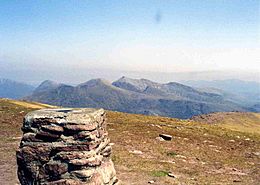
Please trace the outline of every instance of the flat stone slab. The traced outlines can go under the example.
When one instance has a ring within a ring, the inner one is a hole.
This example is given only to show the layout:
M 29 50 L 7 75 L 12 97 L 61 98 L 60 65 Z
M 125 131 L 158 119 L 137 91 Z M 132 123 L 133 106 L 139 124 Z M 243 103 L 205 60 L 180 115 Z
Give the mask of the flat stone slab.
M 103 116 L 105 113 L 103 109 L 82 108 L 63 108 L 59 109 L 43 109 L 34 111 L 29 113 L 25 116 L 25 120 L 24 124 L 29 126 L 34 122 L 38 122 L 42 120 L 48 119 L 55 123 L 56 124 L 64 124 L 69 123 L 74 124 L 78 124 L 82 125 L 91 123 L 96 122 L 102 122 Z

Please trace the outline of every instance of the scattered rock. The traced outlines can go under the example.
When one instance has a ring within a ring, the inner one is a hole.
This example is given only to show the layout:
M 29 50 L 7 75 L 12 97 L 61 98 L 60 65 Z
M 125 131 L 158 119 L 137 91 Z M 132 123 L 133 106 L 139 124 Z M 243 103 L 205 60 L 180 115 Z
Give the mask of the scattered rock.
M 163 138 L 163 139 L 168 141 L 171 140 L 172 140 L 172 136 L 167 134 L 159 134 L 159 137 Z
M 215 143 L 212 141 L 208 140 L 204 140 L 203 143 Z
M 175 161 L 172 161 L 160 160 L 160 162 L 168 163 L 175 164 Z
M 129 152 L 133 154 L 142 155 L 144 153 L 142 151 L 138 150 L 130 150 Z
M 181 155 L 177 154 L 176 157 L 181 158 L 187 159 L 186 158 L 188 157 Z
M 260 152 L 252 152 L 252 154 L 254 154 L 256 156 L 260 156 Z
M 156 137 L 155 139 L 159 141 L 166 141 L 161 137 Z
M 172 173 L 171 172 L 167 174 L 169 175 L 167 176 L 174 178 L 176 178 L 176 176 Z
M 153 180 L 147 182 L 150 184 L 154 184 L 156 182 Z
M 162 129 L 162 127 L 158 125 L 154 125 L 157 127 L 161 129 Z

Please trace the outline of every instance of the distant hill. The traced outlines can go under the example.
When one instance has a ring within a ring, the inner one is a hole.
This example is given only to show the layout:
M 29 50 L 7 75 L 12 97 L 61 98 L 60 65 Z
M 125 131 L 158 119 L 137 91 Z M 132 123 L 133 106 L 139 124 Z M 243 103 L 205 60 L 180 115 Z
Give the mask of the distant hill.
M 8 79 L 0 79 L 0 96 L 1 98 L 5 98 L 18 99 L 28 95 L 33 92 L 34 88 L 33 86 L 23 83 L 15 81 Z
M 243 106 L 247 106 L 248 107 L 252 106 L 251 109 L 254 109 L 254 105 L 260 103 L 260 83 L 252 81 L 244 81 L 235 79 L 232 79 L 228 80 L 223 80 L 203 81 L 202 80 L 196 81 L 184 81 L 181 83 L 191 86 L 195 88 L 198 88 L 204 91 L 213 92 L 221 95 L 225 98 L 229 100 L 233 101 Z
M 101 107 L 109 110 L 150 115 L 157 115 L 180 118 L 189 118 L 195 115 L 203 114 L 213 112 L 238 111 L 247 111 L 247 109 L 242 107 L 231 101 L 227 100 L 218 94 L 200 91 L 191 87 L 178 83 L 172 82 L 164 84 L 157 83 L 146 79 L 132 79 L 125 77 L 123 77 L 112 83 L 109 82 L 103 79 L 93 79 L 84 83 L 74 86 L 48 81 L 44 81 L 40 86 L 36 88 L 32 95 L 25 97 L 26 100 L 35 101 L 59 106 L 72 107 L 90 107 L 97 108 Z

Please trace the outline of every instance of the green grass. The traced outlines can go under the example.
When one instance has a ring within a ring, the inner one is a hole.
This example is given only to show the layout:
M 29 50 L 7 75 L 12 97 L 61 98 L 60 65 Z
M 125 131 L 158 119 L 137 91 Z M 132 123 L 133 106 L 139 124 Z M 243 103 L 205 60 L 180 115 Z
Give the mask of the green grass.
M 152 171 L 151 174 L 152 176 L 157 177 L 161 177 L 168 176 L 168 172 L 161 170 L 157 171 Z
M 175 153 L 177 152 L 172 151 L 171 152 L 167 152 L 167 156 L 174 157 L 179 154 Z

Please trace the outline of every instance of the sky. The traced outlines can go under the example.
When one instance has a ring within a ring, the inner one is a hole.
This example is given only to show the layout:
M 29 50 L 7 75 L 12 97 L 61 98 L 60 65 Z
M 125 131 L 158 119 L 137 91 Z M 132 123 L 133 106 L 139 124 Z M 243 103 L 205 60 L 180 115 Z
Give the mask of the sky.
M 12 78 L 16 80 L 29 81 L 38 81 L 51 78 L 55 80 L 75 82 L 92 77 L 109 77 L 109 73 L 122 74 L 126 71 L 145 73 L 185 73 L 205 71 L 237 71 L 237 78 L 243 73 L 254 74 L 258 79 L 260 70 L 260 0 L 190 0 L 126 0 L 122 1 L 112 0 L 66 0 L 62 1 L 40 0 L 0 0 L 0 77 Z

